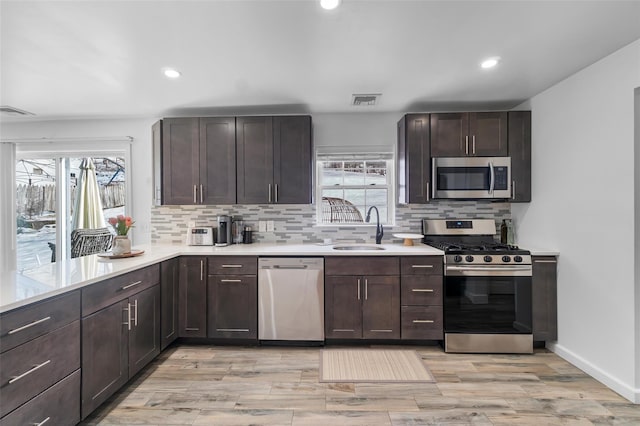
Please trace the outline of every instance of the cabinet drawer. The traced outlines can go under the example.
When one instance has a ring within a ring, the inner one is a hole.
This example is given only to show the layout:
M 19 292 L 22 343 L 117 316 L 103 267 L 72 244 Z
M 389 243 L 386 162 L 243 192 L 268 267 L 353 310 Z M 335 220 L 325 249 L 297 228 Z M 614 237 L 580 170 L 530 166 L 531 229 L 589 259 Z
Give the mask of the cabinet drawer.
M 412 276 L 401 276 L 401 305 L 443 305 L 442 294 L 442 277 L 434 275 L 425 276 L 417 275 Z
M 412 256 L 410 257 L 400 257 L 401 273 L 403 275 L 443 275 L 443 260 L 441 256 Z
M 225 275 L 229 274 L 238 275 L 257 275 L 257 257 L 253 256 L 214 256 L 212 257 L 208 257 L 208 275 Z
M 16 426 L 45 424 L 48 425 L 74 425 L 80 422 L 80 370 L 76 370 L 74 373 L 59 382 L 8 415 L 0 420 L 0 426 Z
M 428 306 L 424 307 L 412 306 L 402 306 L 401 311 L 401 339 L 418 339 L 439 340 L 443 339 L 443 311 L 441 306 Z
M 341 256 L 337 257 L 325 257 L 325 275 L 331 275 L 399 275 L 399 264 L 398 257 L 378 256 Z
M 79 368 L 80 368 L 80 321 L 76 321 L 66 326 L 17 347 L 0 355 L 0 416 L 3 416 Z
M 1 353 L 12 349 L 23 343 L 68 324 L 80 318 L 80 290 L 72 292 L 5 313 L 0 316 L 0 329 Z
M 145 268 L 99 282 L 82 289 L 82 315 L 83 317 L 91 314 L 120 300 L 122 300 L 140 291 L 159 283 L 160 279 L 159 268 L 159 263 Z

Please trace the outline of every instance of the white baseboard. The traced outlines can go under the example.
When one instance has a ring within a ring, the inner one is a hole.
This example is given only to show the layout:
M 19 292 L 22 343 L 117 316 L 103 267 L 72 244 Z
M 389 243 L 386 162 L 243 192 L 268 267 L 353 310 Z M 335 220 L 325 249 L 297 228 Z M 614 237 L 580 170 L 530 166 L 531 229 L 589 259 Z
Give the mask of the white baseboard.
M 545 345 L 548 349 L 602 383 L 614 391 L 635 404 L 640 404 L 640 390 L 620 381 L 618 378 L 612 376 L 598 367 L 594 365 L 578 355 L 559 344 L 550 342 Z

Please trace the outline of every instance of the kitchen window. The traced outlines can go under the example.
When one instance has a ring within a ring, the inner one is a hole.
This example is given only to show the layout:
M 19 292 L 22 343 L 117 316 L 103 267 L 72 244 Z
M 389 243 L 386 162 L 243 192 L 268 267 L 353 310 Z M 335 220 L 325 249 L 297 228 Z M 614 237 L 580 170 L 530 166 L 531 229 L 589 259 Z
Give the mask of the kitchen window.
M 317 221 L 318 225 L 339 224 L 364 224 L 367 212 L 374 205 L 380 213 L 380 223 L 385 224 L 392 224 L 394 219 L 393 198 L 393 163 L 391 154 L 361 154 L 323 155 L 317 154 L 317 195 Z M 375 212 L 371 221 L 375 223 Z

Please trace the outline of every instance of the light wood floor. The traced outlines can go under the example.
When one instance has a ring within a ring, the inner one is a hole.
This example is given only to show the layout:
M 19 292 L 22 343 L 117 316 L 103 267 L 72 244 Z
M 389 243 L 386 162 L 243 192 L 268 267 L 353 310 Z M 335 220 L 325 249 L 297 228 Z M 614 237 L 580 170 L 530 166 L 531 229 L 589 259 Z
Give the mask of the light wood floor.
M 194 346 L 181 345 L 168 349 L 121 391 L 113 397 L 82 424 L 89 425 L 425 425 L 591 425 L 640 425 L 640 406 L 631 403 L 559 357 L 541 348 L 532 355 L 477 355 L 445 354 L 439 346 L 409 346 L 402 349 L 416 349 L 438 382 L 417 384 L 318 383 L 319 348 Z

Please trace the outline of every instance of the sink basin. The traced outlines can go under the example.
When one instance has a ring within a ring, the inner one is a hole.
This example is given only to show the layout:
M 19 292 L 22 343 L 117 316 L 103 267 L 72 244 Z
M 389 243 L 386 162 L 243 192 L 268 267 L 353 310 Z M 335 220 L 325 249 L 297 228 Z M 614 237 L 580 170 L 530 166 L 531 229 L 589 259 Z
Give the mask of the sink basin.
M 380 246 L 368 245 L 341 245 L 339 246 L 334 246 L 333 249 L 336 250 L 356 250 L 354 251 L 365 250 L 373 251 L 380 250 L 385 250 L 385 248 Z

